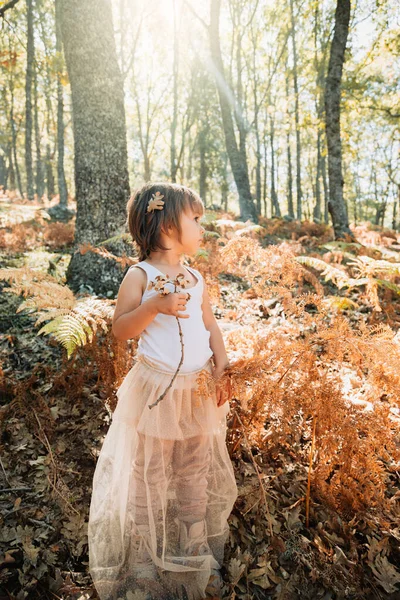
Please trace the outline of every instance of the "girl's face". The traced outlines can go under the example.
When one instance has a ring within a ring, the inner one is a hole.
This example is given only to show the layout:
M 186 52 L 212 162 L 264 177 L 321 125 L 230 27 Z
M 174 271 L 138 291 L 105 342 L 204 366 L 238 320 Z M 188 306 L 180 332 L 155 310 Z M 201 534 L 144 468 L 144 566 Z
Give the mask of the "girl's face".
M 195 253 L 198 249 L 202 241 L 205 229 L 200 222 L 202 215 L 203 214 L 196 209 L 188 208 L 186 212 L 182 212 L 180 221 L 182 232 L 181 240 L 182 252 L 190 255 Z

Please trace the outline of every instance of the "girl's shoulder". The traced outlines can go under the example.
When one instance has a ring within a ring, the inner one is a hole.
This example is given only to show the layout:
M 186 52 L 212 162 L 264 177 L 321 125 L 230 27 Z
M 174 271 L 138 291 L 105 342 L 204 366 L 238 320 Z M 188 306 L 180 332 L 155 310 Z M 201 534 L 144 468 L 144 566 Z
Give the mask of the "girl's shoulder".
M 137 277 L 140 282 L 142 289 L 142 293 L 143 295 L 145 291 L 147 286 L 147 274 L 146 270 L 141 263 L 137 263 L 132 265 L 127 269 L 126 274 L 134 272 L 136 277 Z

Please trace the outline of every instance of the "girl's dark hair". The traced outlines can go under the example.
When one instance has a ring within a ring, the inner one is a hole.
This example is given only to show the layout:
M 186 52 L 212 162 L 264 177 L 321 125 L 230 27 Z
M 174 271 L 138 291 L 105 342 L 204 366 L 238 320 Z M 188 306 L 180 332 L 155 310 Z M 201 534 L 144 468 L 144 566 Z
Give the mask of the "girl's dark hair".
M 153 251 L 162 250 L 169 250 L 160 243 L 161 227 L 165 232 L 170 225 L 177 232 L 179 241 L 181 241 L 180 217 L 182 212 L 190 208 L 204 214 L 204 205 L 198 194 L 188 187 L 174 183 L 148 182 L 134 192 L 127 204 L 127 225 L 132 238 L 139 248 L 139 261 L 145 260 Z M 147 212 L 148 203 L 156 192 L 160 192 L 163 196 L 164 205 L 162 209 Z

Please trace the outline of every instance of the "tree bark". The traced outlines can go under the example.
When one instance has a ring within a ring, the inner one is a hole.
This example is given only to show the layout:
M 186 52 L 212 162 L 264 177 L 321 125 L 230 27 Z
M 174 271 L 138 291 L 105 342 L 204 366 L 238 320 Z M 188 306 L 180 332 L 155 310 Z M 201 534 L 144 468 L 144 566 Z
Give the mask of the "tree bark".
M 291 147 L 290 124 L 289 99 L 289 77 L 287 76 L 285 80 L 286 84 L 287 113 L 288 124 L 287 137 L 287 165 L 288 173 L 287 177 L 288 187 L 288 217 L 293 220 L 295 216 L 294 214 L 293 193 L 293 179 L 292 166 Z
M 64 65 L 62 50 L 61 19 L 61 11 L 60 0 L 56 0 L 55 5 L 55 27 L 56 39 L 57 71 L 57 172 L 59 199 L 59 205 L 65 210 L 68 204 L 68 191 L 65 174 L 64 163 L 64 150 L 65 146 L 64 123 L 64 107 L 63 86 L 61 78 L 62 74 L 61 70 Z
M 271 153 L 271 216 L 281 217 L 281 213 L 275 184 L 276 178 L 275 159 L 274 136 L 274 121 L 271 114 L 270 119 L 270 131 Z
M 342 151 L 340 131 L 340 107 L 341 85 L 346 46 L 348 36 L 351 6 L 349 0 L 338 0 L 335 15 L 335 29 L 331 45 L 325 93 L 325 108 L 326 130 L 328 150 L 328 162 L 329 196 L 328 209 L 331 216 L 336 239 L 341 238 L 346 234 L 353 236 L 349 227 L 347 212 L 343 194 Z
M 44 192 L 44 166 L 42 161 L 41 144 L 39 117 L 38 97 L 37 66 L 35 62 L 33 71 L 34 75 L 34 116 L 35 136 L 36 158 L 36 193 L 39 201 L 41 203 Z
M 258 98 L 258 89 L 257 66 L 256 62 L 257 48 L 256 40 L 252 35 L 252 40 L 253 44 L 252 53 L 253 81 L 254 123 L 254 129 L 256 140 L 256 194 L 257 214 L 261 216 L 261 196 L 262 192 L 261 175 L 261 144 L 259 126 L 259 114 L 260 106 Z
M 176 137 L 178 113 L 178 86 L 179 64 L 179 41 L 177 27 L 177 16 L 176 1 L 173 0 L 174 37 L 173 54 L 173 112 L 171 126 L 171 147 L 170 151 L 171 167 L 171 181 L 176 182 L 177 169 L 176 150 Z
M 299 110 L 299 100 L 298 77 L 298 73 L 296 39 L 294 12 L 293 0 L 290 0 L 291 27 L 291 31 L 293 54 L 293 76 L 295 99 L 295 114 L 296 136 L 296 190 L 297 196 L 296 215 L 298 220 L 301 220 L 302 212 L 302 196 L 301 173 L 301 140 L 300 133 Z
M 213 61 L 214 73 L 219 97 L 226 147 L 233 175 L 235 181 L 239 196 L 240 215 L 242 220 L 251 220 L 255 223 L 258 223 L 256 208 L 251 195 L 248 167 L 246 157 L 237 145 L 232 114 L 232 109 L 234 105 L 234 100 L 233 95 L 224 75 L 224 70 L 220 45 L 219 30 L 220 6 L 222 0 L 211 0 L 210 15 L 210 25 L 209 29 L 210 39 L 211 56 Z M 242 137 L 240 142 L 243 144 Z
M 314 222 L 319 223 L 321 222 L 321 131 L 318 127 L 317 136 L 317 158 L 316 165 L 315 188 L 315 203 L 313 211 L 313 218 Z
M 32 92 L 33 74 L 34 52 L 33 10 L 33 0 L 26 0 L 27 10 L 27 61 L 25 85 L 25 161 L 27 188 L 27 195 L 29 200 L 34 200 L 34 181 L 32 161 L 32 130 L 33 126 L 32 119 Z
M 17 150 L 17 132 L 14 112 L 15 104 L 15 97 L 14 90 L 15 86 L 14 79 L 14 64 L 10 67 L 9 76 L 10 102 L 10 115 L 11 137 L 12 155 L 14 166 L 18 190 L 22 198 L 23 194 L 22 180 L 18 161 Z M 11 39 L 9 45 L 9 54 L 11 58 L 13 51 L 11 45 Z
M 323 119 L 323 111 L 322 92 L 324 73 L 324 60 L 319 61 L 318 50 L 318 40 L 320 35 L 319 26 L 320 22 L 319 17 L 319 4 L 316 2 L 314 17 L 314 67 L 317 75 L 316 80 L 316 88 L 315 105 L 317 117 L 317 153 L 316 166 L 315 189 L 315 203 L 313 211 L 313 221 L 319 223 L 321 222 L 322 209 L 321 186 L 322 165 L 321 162 L 322 157 L 321 152 L 322 134 L 320 124 Z
M 321 165 L 322 179 L 324 194 L 324 223 L 328 225 L 329 219 L 328 205 L 329 199 L 329 195 L 326 164 L 326 159 L 325 150 L 323 150 L 321 158 Z
M 199 192 L 200 196 L 205 204 L 206 206 L 207 180 L 207 173 L 206 150 L 206 131 L 201 124 L 201 129 L 199 133 L 198 139 L 198 143 L 200 159 L 199 187 Z
M 46 66 L 45 70 L 46 74 L 46 80 L 44 90 L 46 109 L 46 116 L 45 120 L 46 124 L 46 134 L 47 138 L 45 159 L 44 164 L 44 173 L 47 195 L 49 200 L 55 195 L 55 186 L 52 161 L 53 159 L 53 154 L 51 148 L 50 140 L 52 140 L 52 130 L 51 126 L 52 122 L 52 86 L 53 78 L 50 69 L 50 62 L 54 59 L 50 52 L 48 39 L 46 34 L 48 29 L 44 21 L 44 16 L 41 11 L 39 14 L 39 21 L 41 29 L 41 36 L 46 58 Z M 49 33 L 52 35 L 53 31 Z
M 126 220 L 126 204 L 130 194 L 127 164 L 127 147 L 123 84 L 117 58 L 113 29 L 111 5 L 109 0 L 61 0 L 61 28 L 67 69 L 71 86 L 74 140 L 75 189 L 76 193 L 77 213 L 74 245 L 89 243 L 94 245 L 121 233 Z M 97 293 L 117 292 L 121 279 L 121 271 L 118 265 L 94 253 L 74 253 L 68 268 L 67 280 L 72 289 L 78 289 L 82 284 L 89 285 Z M 120 240 L 113 244 L 109 243 L 107 247 L 120 254 L 130 248 Z

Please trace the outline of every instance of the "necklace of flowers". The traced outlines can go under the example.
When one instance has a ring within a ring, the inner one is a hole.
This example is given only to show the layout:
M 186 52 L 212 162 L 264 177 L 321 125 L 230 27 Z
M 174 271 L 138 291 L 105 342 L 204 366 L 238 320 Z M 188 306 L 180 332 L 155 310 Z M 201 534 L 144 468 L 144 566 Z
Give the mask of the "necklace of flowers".
M 191 282 L 185 278 L 184 274 L 179 273 L 174 280 L 170 280 L 168 275 L 159 275 L 155 277 L 155 281 L 151 281 L 148 286 L 148 290 L 154 289 L 158 292 L 160 296 L 164 296 L 172 292 L 166 287 L 167 283 L 174 285 L 174 292 L 179 292 L 186 288 L 187 284 Z M 149 409 L 157 405 L 165 396 L 172 385 L 180 369 L 184 359 L 184 348 L 183 335 L 179 317 L 175 317 L 177 321 L 178 325 L 181 349 L 181 358 L 176 371 L 174 374 L 172 379 L 167 388 L 155 402 L 149 405 Z M 190 292 L 187 292 L 189 301 L 191 297 Z

